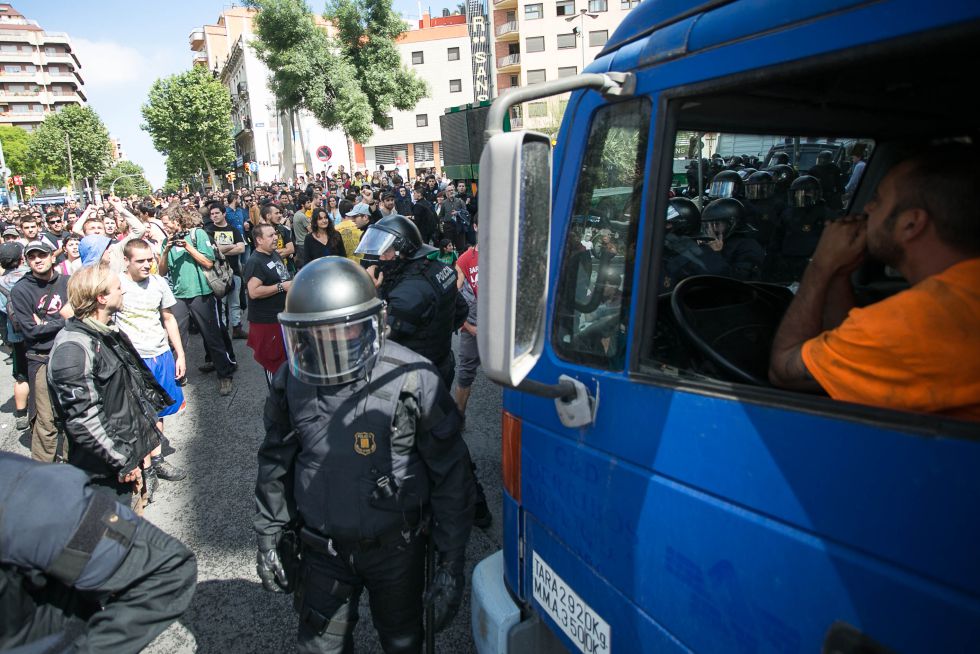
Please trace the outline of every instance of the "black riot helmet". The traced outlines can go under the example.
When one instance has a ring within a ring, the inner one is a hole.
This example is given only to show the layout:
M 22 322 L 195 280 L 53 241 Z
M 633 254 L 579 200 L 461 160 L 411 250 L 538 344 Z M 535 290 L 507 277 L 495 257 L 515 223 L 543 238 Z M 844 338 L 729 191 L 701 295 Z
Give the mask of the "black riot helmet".
M 724 198 L 741 197 L 743 193 L 742 187 L 743 183 L 741 178 L 737 172 L 733 170 L 723 170 L 715 175 L 711 182 L 708 193 L 711 198 Z
M 803 175 L 792 182 L 789 188 L 789 198 L 791 206 L 798 208 L 814 207 L 823 201 L 823 197 L 821 184 L 817 178 L 809 175 Z
M 744 165 L 743 157 L 737 155 L 733 155 L 729 161 L 728 164 L 731 169 L 736 169 Z
M 788 154 L 784 152 L 775 152 L 771 157 L 769 161 L 769 168 L 772 168 L 778 165 L 788 165 L 790 161 Z
M 746 212 L 743 204 L 735 198 L 722 198 L 713 201 L 706 206 L 701 213 L 702 236 L 709 238 L 721 237 L 726 238 L 732 234 L 739 225 L 744 222 Z
M 754 168 L 750 167 L 745 167 L 737 171 L 741 179 L 745 182 L 749 176 L 758 171 Z
M 285 311 L 277 315 L 283 332 L 290 373 L 300 381 L 319 386 L 342 384 L 368 377 L 382 351 L 387 320 L 384 303 L 378 298 L 374 283 L 368 274 L 360 265 L 344 257 L 329 256 L 318 259 L 304 266 L 296 276 L 286 297 Z
M 681 236 L 695 236 L 700 233 L 701 223 L 701 213 L 697 206 L 692 200 L 681 197 L 676 197 L 669 200 L 666 219 L 666 228 L 668 232 Z
M 765 171 L 758 171 L 751 174 L 745 181 L 745 197 L 750 200 L 763 200 L 771 198 L 775 193 L 776 186 L 772 173 Z
M 768 172 L 772 174 L 774 180 L 779 187 L 785 189 L 796 179 L 797 175 L 796 171 L 790 166 L 786 164 L 780 164 L 770 168 Z
M 409 219 L 400 215 L 393 215 L 381 219 L 367 228 L 355 252 L 369 259 L 377 259 L 389 249 L 394 249 L 398 258 L 408 260 L 422 258 L 436 250 L 432 246 L 424 245 L 418 227 Z
M 828 150 L 824 150 L 817 155 L 816 162 L 817 165 L 823 165 L 830 164 L 833 159 L 833 153 Z

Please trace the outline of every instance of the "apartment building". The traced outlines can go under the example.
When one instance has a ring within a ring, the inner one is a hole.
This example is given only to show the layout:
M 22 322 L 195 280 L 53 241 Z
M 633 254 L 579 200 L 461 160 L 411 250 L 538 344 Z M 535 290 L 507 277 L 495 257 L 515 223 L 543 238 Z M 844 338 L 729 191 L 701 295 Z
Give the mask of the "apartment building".
M 113 163 L 118 162 L 127 158 L 120 140 L 114 137 L 110 137 L 111 153 Z
M 469 33 L 466 16 L 458 14 L 433 18 L 425 12 L 412 29 L 401 34 L 396 45 L 403 64 L 428 83 L 429 95 L 421 100 L 414 109 L 407 111 L 394 111 L 389 115 L 387 125 L 375 128 L 372 137 L 362 146 L 357 146 L 355 156 L 358 167 L 373 171 L 383 164 L 389 171 L 393 166 L 413 177 L 419 169 L 435 168 L 440 170 L 442 166 L 440 124 L 439 118 L 447 108 L 473 102 L 474 96 L 474 78 Z
M 640 0 L 493 0 L 492 15 L 497 90 L 500 94 L 510 88 L 538 83 L 578 74 L 595 58 L 630 9 L 639 4 Z M 516 116 L 516 123 L 536 130 L 552 126 L 557 130 L 557 122 L 564 110 L 564 102 L 559 99 L 548 102 L 532 102 L 524 105 L 525 116 Z
M 8 3 L 0 3 L 0 125 L 14 125 L 31 132 L 50 114 L 70 105 L 84 105 L 87 99 L 82 89 L 84 82 L 80 74 L 81 64 L 73 50 L 68 33 L 46 32 L 35 21 L 29 20 Z
M 235 161 L 226 163 L 236 172 L 239 183 L 267 183 L 278 180 L 294 179 L 307 173 L 331 172 L 341 166 L 351 171 L 349 148 L 343 130 L 325 130 L 309 112 L 298 111 L 294 118 L 278 110 L 275 98 L 268 87 L 269 69 L 259 60 L 250 44 L 255 39 L 254 24 L 255 10 L 241 7 L 234 7 L 224 11 L 215 23 L 193 30 L 188 37 L 194 65 L 205 66 L 227 87 L 231 97 Z

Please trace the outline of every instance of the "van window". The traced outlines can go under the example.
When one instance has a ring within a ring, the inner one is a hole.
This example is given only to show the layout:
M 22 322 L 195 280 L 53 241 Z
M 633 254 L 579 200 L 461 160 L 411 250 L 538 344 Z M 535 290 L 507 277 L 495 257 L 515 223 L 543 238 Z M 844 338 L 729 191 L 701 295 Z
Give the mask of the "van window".
M 612 370 L 621 370 L 624 366 L 636 232 L 643 193 L 643 174 L 652 105 L 646 97 L 601 107 L 593 118 L 577 183 L 572 219 L 562 252 L 553 340 L 558 355 L 570 361 Z

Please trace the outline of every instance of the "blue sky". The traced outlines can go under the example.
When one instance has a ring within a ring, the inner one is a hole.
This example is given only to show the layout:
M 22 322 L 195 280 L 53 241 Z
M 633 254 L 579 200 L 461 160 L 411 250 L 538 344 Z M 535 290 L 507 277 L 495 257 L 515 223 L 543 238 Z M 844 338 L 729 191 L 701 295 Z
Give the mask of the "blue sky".
M 232 3 L 203 0 L 169 0 L 165 2 L 147 2 L 111 0 L 10 0 L 14 7 L 28 18 L 35 20 L 47 31 L 66 32 L 71 36 L 74 48 L 81 62 L 85 93 L 91 106 L 97 111 L 113 136 L 120 139 L 127 158 L 143 166 L 151 183 L 158 188 L 166 180 L 164 157 L 154 150 L 148 135 L 140 129 L 141 120 L 140 107 L 145 101 L 151 84 L 158 78 L 186 70 L 192 63 L 187 37 L 193 29 L 216 22 L 221 11 Z M 394 0 L 394 8 L 407 18 L 414 19 L 418 13 L 418 2 L 411 0 Z M 437 15 L 443 7 L 455 7 L 457 2 L 450 0 L 422 1 L 422 7 Z M 325 6 L 323 0 L 312 0 L 309 4 L 314 11 L 321 12 Z

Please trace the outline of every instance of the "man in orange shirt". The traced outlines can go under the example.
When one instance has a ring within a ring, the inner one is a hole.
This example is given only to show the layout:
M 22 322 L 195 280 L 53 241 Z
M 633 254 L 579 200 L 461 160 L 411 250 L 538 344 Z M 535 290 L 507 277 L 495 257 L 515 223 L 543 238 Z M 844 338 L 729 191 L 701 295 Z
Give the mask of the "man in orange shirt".
M 773 342 L 769 380 L 778 387 L 826 393 L 835 399 L 895 409 L 939 414 L 980 422 L 980 164 L 975 148 L 953 144 L 932 148 L 899 163 L 889 171 L 866 206 L 867 218 L 850 216 L 828 224 Z M 861 265 L 866 254 L 898 270 L 912 287 L 865 308 L 857 308 L 849 275 Z

